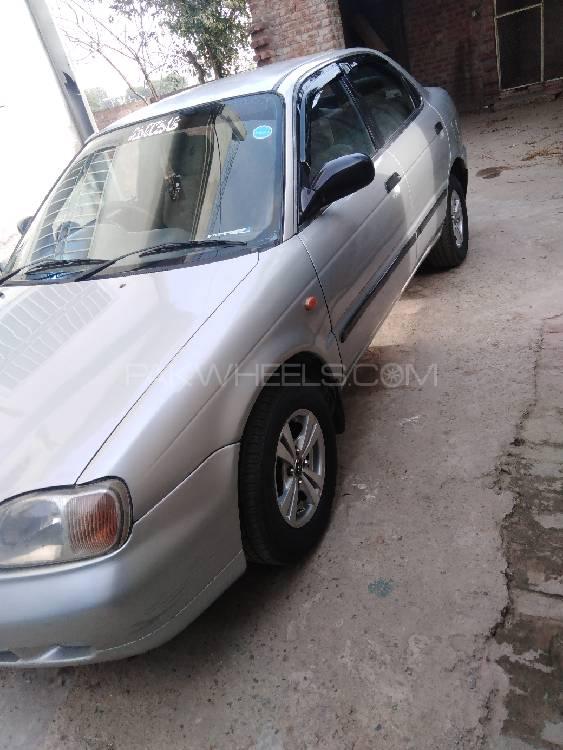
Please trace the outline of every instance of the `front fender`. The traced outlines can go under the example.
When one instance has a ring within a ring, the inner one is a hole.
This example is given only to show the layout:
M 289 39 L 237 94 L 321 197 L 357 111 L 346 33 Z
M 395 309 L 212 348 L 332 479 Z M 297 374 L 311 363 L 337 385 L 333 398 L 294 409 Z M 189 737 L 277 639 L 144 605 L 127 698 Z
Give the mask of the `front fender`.
M 340 359 L 320 285 L 309 257 L 298 236 L 285 243 L 262 253 L 257 266 L 151 385 L 109 437 L 80 477 L 81 482 L 109 474 L 122 477 L 127 483 L 132 494 L 135 520 L 140 518 L 182 481 L 210 455 L 221 447 L 239 442 L 248 416 L 269 371 L 301 351 L 308 351 L 338 368 Z M 320 303 L 311 313 L 304 308 L 305 299 L 314 295 Z

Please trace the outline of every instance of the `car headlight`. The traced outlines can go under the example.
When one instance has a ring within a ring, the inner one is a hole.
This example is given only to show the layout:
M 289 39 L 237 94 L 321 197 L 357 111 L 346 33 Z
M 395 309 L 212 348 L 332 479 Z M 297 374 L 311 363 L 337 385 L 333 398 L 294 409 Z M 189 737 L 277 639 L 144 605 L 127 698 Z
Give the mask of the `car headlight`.
M 65 488 L 39 491 L 16 497 L 0 503 L 0 568 L 19 568 L 75 561 L 101 556 L 113 551 L 124 543 L 130 531 L 131 517 L 131 500 L 126 484 L 120 479 L 111 478 L 88 484 Z

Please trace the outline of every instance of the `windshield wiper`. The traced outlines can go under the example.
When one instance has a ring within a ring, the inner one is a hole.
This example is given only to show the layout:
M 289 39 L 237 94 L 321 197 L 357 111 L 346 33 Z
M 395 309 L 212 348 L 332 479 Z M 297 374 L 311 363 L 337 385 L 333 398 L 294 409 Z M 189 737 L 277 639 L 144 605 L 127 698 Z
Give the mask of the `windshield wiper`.
M 50 259 L 43 262 L 41 261 L 19 270 L 25 270 L 25 274 L 26 276 L 33 273 L 52 270 L 60 268 L 64 268 L 71 266 L 89 265 L 93 264 L 98 265 L 106 261 L 103 259 L 88 258 L 78 259 L 61 259 Z
M 0 285 L 11 278 L 25 271 L 25 277 L 37 271 L 41 272 L 74 265 L 83 265 L 94 264 L 98 265 L 105 262 L 103 259 L 86 258 L 81 260 L 77 259 L 53 259 L 42 261 L 38 261 L 17 268 L 4 276 L 0 278 Z
M 246 246 L 247 242 L 238 241 L 216 240 L 204 240 L 202 241 L 170 242 L 166 243 L 161 243 L 144 249 L 131 251 L 106 262 L 78 277 L 75 281 L 80 281 L 89 279 L 114 264 L 131 256 L 136 255 L 140 257 L 147 257 L 177 250 L 189 250 L 201 248 L 233 247 L 238 246 Z
M 241 241 L 217 240 L 203 240 L 199 241 L 179 242 L 172 242 L 159 244 L 146 249 L 139 252 L 139 257 L 143 257 L 160 254 L 176 250 L 185 250 L 203 248 L 246 246 L 248 243 Z

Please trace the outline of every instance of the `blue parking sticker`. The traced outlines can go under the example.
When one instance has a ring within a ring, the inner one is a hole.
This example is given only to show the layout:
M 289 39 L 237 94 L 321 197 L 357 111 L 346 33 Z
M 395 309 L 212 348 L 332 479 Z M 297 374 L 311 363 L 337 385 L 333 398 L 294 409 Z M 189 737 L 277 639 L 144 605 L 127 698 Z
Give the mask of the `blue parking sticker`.
M 263 140 L 268 138 L 272 136 L 273 130 L 272 126 L 267 125 L 261 125 L 256 127 L 253 131 L 253 137 L 258 140 Z

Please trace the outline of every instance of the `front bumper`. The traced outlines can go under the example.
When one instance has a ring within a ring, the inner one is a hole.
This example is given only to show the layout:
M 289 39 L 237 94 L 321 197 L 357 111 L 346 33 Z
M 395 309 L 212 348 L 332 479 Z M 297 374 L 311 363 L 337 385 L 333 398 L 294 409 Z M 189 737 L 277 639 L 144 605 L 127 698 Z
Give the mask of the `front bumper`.
M 177 488 L 134 524 L 130 538 L 122 548 L 113 554 L 95 561 L 0 573 L 0 666 L 19 667 L 75 665 L 123 658 L 149 650 L 170 639 L 184 628 L 245 571 L 246 564 L 241 544 L 237 496 L 238 445 L 231 445 L 214 453 Z

